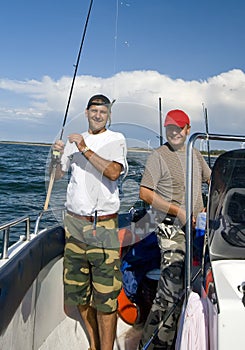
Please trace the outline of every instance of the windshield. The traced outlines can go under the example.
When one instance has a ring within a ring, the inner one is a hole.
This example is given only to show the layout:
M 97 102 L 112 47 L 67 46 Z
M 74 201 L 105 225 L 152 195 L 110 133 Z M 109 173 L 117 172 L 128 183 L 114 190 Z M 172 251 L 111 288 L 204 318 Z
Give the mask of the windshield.
M 208 218 L 207 222 L 209 247 L 211 259 L 245 259 L 245 148 L 224 153 L 218 158 L 214 165 L 211 177 L 210 195 L 208 205 Z

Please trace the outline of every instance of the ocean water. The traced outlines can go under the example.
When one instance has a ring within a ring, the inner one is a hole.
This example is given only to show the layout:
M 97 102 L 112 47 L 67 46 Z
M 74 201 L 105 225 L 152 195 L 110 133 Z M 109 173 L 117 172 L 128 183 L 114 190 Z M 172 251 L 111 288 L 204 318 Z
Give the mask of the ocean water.
M 50 147 L 44 146 L 17 144 L 0 144 L 0 226 L 9 222 L 25 216 L 31 216 L 31 232 L 33 232 L 37 216 L 43 210 L 45 201 L 47 194 L 47 189 L 49 182 L 48 170 Z M 120 184 L 120 191 L 121 203 L 120 212 L 127 212 L 139 199 L 139 186 L 149 152 L 145 151 L 128 151 L 128 160 L 129 168 L 127 177 Z M 68 175 L 61 180 L 55 182 L 52 188 L 51 196 L 49 202 L 49 209 L 42 217 L 40 228 L 53 225 L 62 224 L 61 212 L 54 209 L 57 208 L 63 208 L 65 200 L 68 180 Z M 11 229 L 11 236 L 10 243 L 16 241 L 21 233 L 22 229 L 25 224 L 23 223 Z M 0 231 L 0 243 L 4 232 Z
M 0 226 L 8 222 L 24 216 L 30 215 L 34 219 L 31 222 L 31 230 L 34 229 L 34 223 L 37 216 L 43 209 L 47 193 L 47 188 L 49 181 L 47 174 L 47 170 L 49 162 L 49 157 L 50 147 L 44 146 L 13 144 L 0 144 Z M 120 184 L 121 192 L 121 206 L 120 211 L 123 212 L 127 211 L 138 201 L 139 185 L 144 168 L 145 162 L 149 154 L 148 152 L 133 152 L 129 151 L 128 156 L 129 170 L 127 178 Z M 49 203 L 49 211 L 48 215 L 43 216 L 43 224 L 50 223 L 57 224 L 61 219 L 53 209 L 57 207 L 63 207 L 65 201 L 66 189 L 68 178 L 55 182 L 53 187 Z M 11 239 L 16 240 L 19 236 L 21 230 L 21 226 L 11 229 Z M 2 234 L 0 231 L 0 239 Z

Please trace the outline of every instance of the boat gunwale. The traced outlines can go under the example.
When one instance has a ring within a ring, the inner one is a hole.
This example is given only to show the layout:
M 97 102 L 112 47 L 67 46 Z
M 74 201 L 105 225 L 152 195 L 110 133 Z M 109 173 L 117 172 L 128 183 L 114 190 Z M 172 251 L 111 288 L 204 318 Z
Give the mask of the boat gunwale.
M 49 264 L 49 262 L 58 257 L 62 257 L 63 255 L 65 240 L 64 227 L 58 226 L 35 236 L 16 254 L 3 265 L 0 270 L 0 307 L 1 311 L 0 326 L 0 335 L 4 333 L 10 322 L 14 314 L 24 297 L 26 293 L 35 280 L 42 269 Z

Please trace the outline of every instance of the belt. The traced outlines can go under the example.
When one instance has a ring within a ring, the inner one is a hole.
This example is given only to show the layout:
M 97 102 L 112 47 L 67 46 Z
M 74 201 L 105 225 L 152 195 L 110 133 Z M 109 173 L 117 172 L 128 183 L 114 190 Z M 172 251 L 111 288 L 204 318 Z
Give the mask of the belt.
M 74 213 L 67 210 L 67 213 L 72 216 L 79 219 L 84 220 L 86 220 L 90 222 L 94 222 L 95 217 L 93 216 L 85 216 Z M 99 221 L 103 221 L 112 219 L 117 218 L 118 214 L 116 213 L 112 214 L 105 215 L 99 216 L 97 216 L 96 220 Z

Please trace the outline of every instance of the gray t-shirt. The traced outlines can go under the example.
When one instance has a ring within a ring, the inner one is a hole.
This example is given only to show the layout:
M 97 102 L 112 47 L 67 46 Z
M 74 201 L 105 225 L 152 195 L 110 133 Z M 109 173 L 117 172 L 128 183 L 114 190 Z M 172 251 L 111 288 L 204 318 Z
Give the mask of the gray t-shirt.
M 153 151 L 147 160 L 144 173 L 142 178 L 141 185 L 153 190 L 166 200 L 183 208 L 185 208 L 185 198 L 186 176 L 186 147 L 182 150 L 174 151 L 167 142 L 164 145 Z M 210 177 L 210 170 L 204 158 L 198 150 L 194 149 L 193 158 L 193 213 L 195 216 L 203 209 L 202 190 L 202 182 L 206 182 Z

